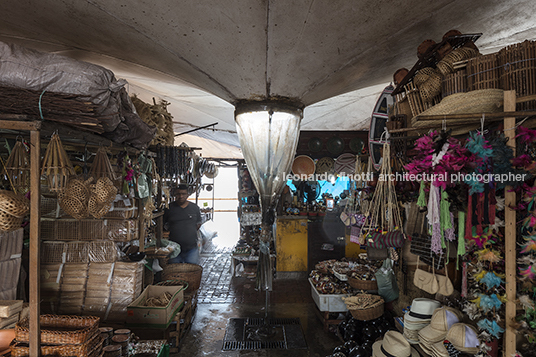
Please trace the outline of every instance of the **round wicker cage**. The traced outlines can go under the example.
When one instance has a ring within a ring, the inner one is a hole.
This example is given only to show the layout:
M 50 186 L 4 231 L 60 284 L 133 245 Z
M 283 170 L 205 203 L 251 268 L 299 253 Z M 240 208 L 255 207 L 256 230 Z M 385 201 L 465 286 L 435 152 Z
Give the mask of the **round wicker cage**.
M 24 196 L 7 190 L 0 190 L 0 211 L 2 211 L 19 218 L 23 217 L 29 212 L 30 206 L 29 208 L 30 203 L 28 199 Z
M 10 232 L 20 228 L 23 221 L 23 218 L 19 218 L 9 214 L 9 213 L 2 211 L 0 211 L 0 231 Z

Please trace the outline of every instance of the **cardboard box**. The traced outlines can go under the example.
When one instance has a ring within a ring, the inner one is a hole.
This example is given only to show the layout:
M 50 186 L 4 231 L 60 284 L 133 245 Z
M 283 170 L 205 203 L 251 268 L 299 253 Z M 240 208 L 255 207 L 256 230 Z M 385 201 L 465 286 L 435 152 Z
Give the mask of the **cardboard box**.
M 126 321 L 129 326 L 136 327 L 161 328 L 167 328 L 173 319 L 173 318 L 183 305 L 184 301 L 184 286 L 163 286 L 149 285 L 136 300 L 133 301 L 128 307 Z M 167 306 L 161 307 L 152 307 L 144 306 L 148 298 L 153 297 L 161 297 L 165 292 L 168 292 L 173 296 Z
M 342 299 L 342 297 L 348 297 L 352 294 L 320 294 L 315 287 L 313 282 L 311 278 L 308 279 L 311 285 L 311 290 L 312 296 L 318 308 L 322 312 L 344 312 L 348 311 L 346 305 Z

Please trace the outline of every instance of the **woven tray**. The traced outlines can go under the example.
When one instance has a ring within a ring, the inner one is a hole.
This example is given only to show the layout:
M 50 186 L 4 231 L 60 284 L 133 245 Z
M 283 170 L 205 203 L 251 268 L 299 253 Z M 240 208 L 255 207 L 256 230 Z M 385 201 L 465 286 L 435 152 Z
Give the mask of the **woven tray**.
M 45 356 L 72 357 L 70 356 L 85 357 L 99 355 L 101 351 L 104 340 L 99 334 L 93 336 L 90 340 L 85 343 L 76 345 L 65 345 L 53 346 L 41 345 L 41 355 Z M 16 342 L 11 345 L 11 356 L 16 357 L 22 357 L 29 356 L 29 347 L 27 344 Z
M 92 338 L 95 334 L 99 335 L 98 327 L 100 319 L 94 316 L 86 316 L 82 317 L 78 316 L 60 315 L 40 315 L 41 335 L 41 343 L 55 345 L 82 344 Z M 16 328 L 16 338 L 17 342 L 29 343 L 29 319 L 25 318 L 17 323 Z

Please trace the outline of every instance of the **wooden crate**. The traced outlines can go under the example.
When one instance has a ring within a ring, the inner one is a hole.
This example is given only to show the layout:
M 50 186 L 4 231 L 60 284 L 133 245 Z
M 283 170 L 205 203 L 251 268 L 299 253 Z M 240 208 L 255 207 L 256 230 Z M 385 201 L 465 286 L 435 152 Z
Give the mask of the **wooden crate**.
M 536 95 L 536 41 L 532 41 L 526 40 L 526 41 L 505 47 L 498 52 L 498 63 L 500 67 L 500 84 L 502 89 L 507 90 L 515 90 L 518 102 L 516 110 L 532 110 L 536 108 L 536 100 L 524 100 L 524 98 L 530 97 Z
M 180 349 L 180 346 L 186 334 L 191 327 L 192 322 L 195 315 L 196 310 L 197 306 L 198 292 L 196 291 L 192 294 L 186 294 L 184 299 L 185 299 L 184 305 L 180 311 L 177 314 L 173 320 L 173 324 L 169 326 L 174 330 L 169 332 L 170 346 L 170 353 L 178 353 Z
M 501 88 L 499 81 L 499 70 L 500 72 L 497 53 L 494 53 L 475 57 L 468 60 L 466 68 L 467 70 L 467 87 L 469 91 L 484 89 L 496 89 Z

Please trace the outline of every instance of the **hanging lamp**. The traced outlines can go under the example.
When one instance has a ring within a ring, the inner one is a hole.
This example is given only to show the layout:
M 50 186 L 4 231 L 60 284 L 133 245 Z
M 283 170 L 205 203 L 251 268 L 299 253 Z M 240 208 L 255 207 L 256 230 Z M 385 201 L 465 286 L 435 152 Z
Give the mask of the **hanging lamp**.
M 300 124 L 303 114 L 303 105 L 287 99 L 275 101 L 242 102 L 235 105 L 235 122 L 242 151 L 253 182 L 259 194 L 262 217 L 258 271 L 257 287 L 267 291 L 272 291 L 272 263 L 270 257 L 270 245 L 272 234 L 272 226 L 275 220 L 275 210 L 280 195 L 286 183 L 287 179 L 296 150 L 299 138 Z

